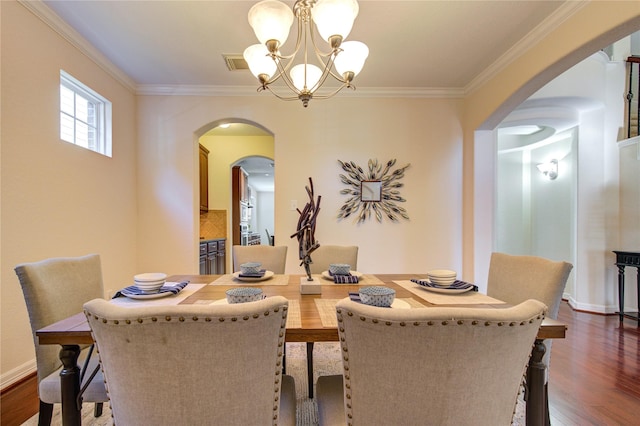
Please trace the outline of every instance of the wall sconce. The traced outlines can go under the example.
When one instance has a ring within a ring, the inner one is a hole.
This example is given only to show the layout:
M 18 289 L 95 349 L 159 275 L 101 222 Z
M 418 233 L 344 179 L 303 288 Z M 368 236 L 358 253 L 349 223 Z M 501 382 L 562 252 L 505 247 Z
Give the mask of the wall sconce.
M 537 169 L 546 177 L 550 180 L 556 179 L 558 175 L 558 160 L 553 159 L 545 163 L 541 163 L 537 165 Z

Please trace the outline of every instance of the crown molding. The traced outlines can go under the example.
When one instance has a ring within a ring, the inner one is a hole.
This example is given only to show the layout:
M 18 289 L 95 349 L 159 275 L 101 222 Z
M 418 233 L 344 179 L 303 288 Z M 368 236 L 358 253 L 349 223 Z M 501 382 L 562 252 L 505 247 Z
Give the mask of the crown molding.
M 136 95 L 161 96 L 206 96 L 233 97 L 266 96 L 257 91 L 255 86 L 225 86 L 203 85 L 138 85 L 136 91 Z M 345 97 L 364 98 L 462 98 L 464 95 L 464 90 L 460 88 L 405 88 L 401 87 L 391 88 L 368 88 L 360 88 L 354 91 L 342 91 L 337 96 Z
M 106 72 L 132 92 L 136 91 L 136 84 L 128 75 L 124 73 L 91 44 L 80 34 L 56 14 L 40 0 L 18 0 L 19 3 L 41 20 Z
M 499 58 L 476 77 L 464 88 L 465 95 L 471 94 L 497 74 L 545 38 L 551 32 L 557 28 L 568 19 L 588 4 L 590 1 L 566 1 L 557 10 L 508 50 Z

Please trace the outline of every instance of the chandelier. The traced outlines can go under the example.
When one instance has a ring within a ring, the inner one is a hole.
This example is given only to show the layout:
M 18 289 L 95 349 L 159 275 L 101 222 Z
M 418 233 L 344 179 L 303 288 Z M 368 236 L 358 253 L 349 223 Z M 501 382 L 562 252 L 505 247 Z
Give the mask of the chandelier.
M 250 70 L 260 83 L 258 92 L 268 89 L 277 97 L 284 100 L 301 100 L 305 108 L 311 99 L 328 99 L 346 87 L 353 89 L 352 80 L 360 72 L 369 53 L 368 47 L 364 43 L 357 41 L 344 41 L 350 32 L 359 10 L 357 0 L 297 0 L 292 9 L 279 0 L 263 0 L 253 6 L 248 13 L 248 20 L 260 43 L 248 47 L 243 54 Z M 280 49 L 287 40 L 294 17 L 297 21 L 298 34 L 294 51 L 289 55 L 282 54 Z M 339 87 L 332 88 L 330 92 L 322 94 L 317 92 L 330 76 L 339 82 Z M 271 85 L 279 79 L 283 80 L 285 84 L 292 93 L 285 95 L 277 93 Z M 328 45 L 324 51 L 318 46 L 312 20 L 315 24 L 318 33 Z M 309 63 L 309 55 L 317 57 L 320 67 Z M 293 65 L 299 52 L 303 58 L 301 63 Z M 313 52 L 307 50 L 309 39 Z

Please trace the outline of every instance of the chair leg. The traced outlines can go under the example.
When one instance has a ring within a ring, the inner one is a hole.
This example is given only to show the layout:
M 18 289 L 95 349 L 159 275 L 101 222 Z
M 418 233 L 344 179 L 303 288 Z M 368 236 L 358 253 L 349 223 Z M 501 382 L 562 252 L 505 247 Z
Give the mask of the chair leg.
M 308 384 L 308 396 L 311 400 L 313 397 L 313 387 L 314 383 L 313 380 L 314 376 L 313 371 L 313 352 L 314 342 L 307 342 L 307 362 Z
M 46 403 L 40 400 L 39 405 L 39 409 L 38 426 L 50 426 L 52 418 L 53 410 L 53 404 Z
M 96 418 L 100 417 L 103 413 L 103 403 L 95 403 L 94 410 L 94 417 Z
M 550 426 L 550 417 L 549 408 L 548 387 L 548 381 L 547 381 L 544 386 L 544 404 L 545 416 L 544 420 L 545 422 L 545 426 Z

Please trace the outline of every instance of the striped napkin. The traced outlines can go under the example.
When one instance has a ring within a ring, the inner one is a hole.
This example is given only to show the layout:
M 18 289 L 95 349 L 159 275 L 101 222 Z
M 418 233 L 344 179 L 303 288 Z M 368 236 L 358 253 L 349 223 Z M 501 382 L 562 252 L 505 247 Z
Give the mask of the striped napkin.
M 411 279 L 411 281 L 425 287 L 428 287 L 442 289 L 461 290 L 465 289 L 474 288 L 471 290 L 478 292 L 478 286 L 464 281 L 459 280 L 455 280 L 452 284 L 448 286 L 444 286 L 432 283 L 431 281 L 423 279 Z
M 266 269 L 261 269 L 260 271 L 255 273 L 251 273 L 245 274 L 241 273 L 238 275 L 239 277 L 252 278 L 260 278 L 264 276 L 266 272 Z
M 176 283 L 165 283 L 160 289 L 157 293 L 163 293 L 170 292 L 174 294 L 177 294 L 189 284 L 189 280 Z M 134 285 L 135 286 L 129 286 L 115 293 L 113 299 L 118 297 L 122 297 L 127 295 L 143 295 L 150 294 L 144 292 Z
M 336 283 L 357 283 L 360 281 L 359 280 L 358 276 L 353 275 L 349 274 L 350 275 L 333 275 L 334 281 Z

